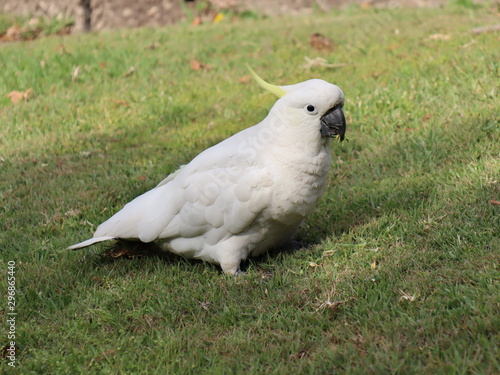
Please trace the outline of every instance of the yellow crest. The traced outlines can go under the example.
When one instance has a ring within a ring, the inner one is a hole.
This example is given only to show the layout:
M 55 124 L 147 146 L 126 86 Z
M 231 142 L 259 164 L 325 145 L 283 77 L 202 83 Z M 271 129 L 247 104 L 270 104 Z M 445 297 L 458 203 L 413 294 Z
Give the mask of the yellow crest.
M 247 64 L 247 68 L 252 76 L 261 87 L 277 96 L 279 99 L 288 93 L 280 87 L 270 84 L 266 82 L 256 74 L 252 68 Z

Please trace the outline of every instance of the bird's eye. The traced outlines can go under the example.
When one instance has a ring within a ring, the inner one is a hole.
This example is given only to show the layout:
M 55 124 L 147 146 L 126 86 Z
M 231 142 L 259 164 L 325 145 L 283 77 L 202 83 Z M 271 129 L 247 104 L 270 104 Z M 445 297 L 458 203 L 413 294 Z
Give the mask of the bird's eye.
M 316 106 L 311 105 L 307 105 L 305 109 L 306 109 L 306 111 L 310 114 L 316 114 L 317 112 L 316 108 L 314 107 Z

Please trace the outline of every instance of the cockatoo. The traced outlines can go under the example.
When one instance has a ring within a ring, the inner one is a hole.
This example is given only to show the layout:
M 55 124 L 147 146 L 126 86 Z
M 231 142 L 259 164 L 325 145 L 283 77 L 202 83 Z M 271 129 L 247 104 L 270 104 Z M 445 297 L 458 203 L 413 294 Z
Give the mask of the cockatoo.
M 199 259 L 219 265 L 227 274 L 240 274 L 240 262 L 251 256 L 257 256 L 287 243 L 293 236 L 304 219 L 313 209 L 325 190 L 331 161 L 330 143 L 332 138 L 343 140 L 346 128 L 343 110 L 344 92 L 335 85 L 319 79 L 313 79 L 292 85 L 277 86 L 266 83 L 248 66 L 253 77 L 261 87 L 277 96 L 277 100 L 264 120 L 207 149 L 159 183 L 156 187 L 131 201 L 118 212 L 98 227 L 93 238 L 69 247 L 69 249 L 78 249 L 103 241 L 116 239 L 137 240 L 146 243 L 155 242 L 163 249 L 190 259 Z

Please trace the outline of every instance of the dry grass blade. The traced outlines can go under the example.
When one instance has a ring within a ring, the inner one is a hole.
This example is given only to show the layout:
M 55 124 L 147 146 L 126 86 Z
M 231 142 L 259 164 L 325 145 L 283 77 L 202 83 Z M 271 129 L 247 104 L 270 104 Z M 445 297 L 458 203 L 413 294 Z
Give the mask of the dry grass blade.
M 306 64 L 303 65 L 303 68 L 308 70 L 314 67 L 327 68 L 339 68 L 343 67 L 347 65 L 346 63 L 328 63 L 324 58 L 318 57 L 312 59 L 306 56 L 303 58 L 306 60 Z
M 336 285 L 334 284 L 331 289 L 327 294 L 327 299 L 320 304 L 316 310 L 317 311 L 325 309 L 325 308 L 330 310 L 330 311 L 334 312 L 338 311 L 339 307 L 345 304 L 354 299 L 354 297 L 349 298 L 344 300 L 333 300 L 336 294 Z

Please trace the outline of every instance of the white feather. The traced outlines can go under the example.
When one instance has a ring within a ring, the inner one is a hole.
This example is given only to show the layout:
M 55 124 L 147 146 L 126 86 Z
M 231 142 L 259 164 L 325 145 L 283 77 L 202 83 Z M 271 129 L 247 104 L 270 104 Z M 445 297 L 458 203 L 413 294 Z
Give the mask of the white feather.
M 101 237 L 94 237 L 85 241 L 79 243 L 68 247 L 69 251 L 70 250 L 78 249 L 90 246 L 96 243 L 105 241 L 115 239 L 115 237 L 109 236 L 105 236 Z

